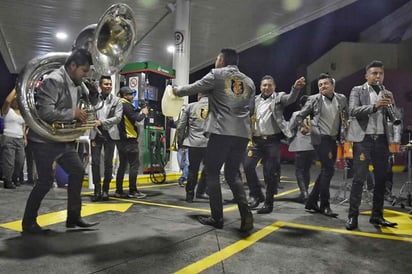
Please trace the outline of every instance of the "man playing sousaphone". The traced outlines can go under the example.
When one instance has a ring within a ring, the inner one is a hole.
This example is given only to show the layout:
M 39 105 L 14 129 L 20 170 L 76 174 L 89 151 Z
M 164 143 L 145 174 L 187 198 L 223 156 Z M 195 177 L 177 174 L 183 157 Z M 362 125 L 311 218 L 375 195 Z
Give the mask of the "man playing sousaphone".
M 30 130 L 28 137 L 29 141 L 32 145 L 35 160 L 39 177 L 39 181 L 33 188 L 28 198 L 22 222 L 23 234 L 37 234 L 47 231 L 41 228 L 37 222 L 38 210 L 43 199 L 50 189 L 52 185 L 52 166 L 55 159 L 68 175 L 68 194 L 66 227 L 71 228 L 78 226 L 81 227 L 90 227 L 98 224 L 85 222 L 81 217 L 81 191 L 84 174 L 84 169 L 83 164 L 76 149 L 74 141 L 64 142 L 57 142 L 44 138 Z M 75 120 L 81 123 L 85 123 L 88 117 L 86 111 L 77 107 L 83 87 L 81 84 L 83 78 L 87 76 L 92 60 L 90 53 L 86 50 L 80 49 L 72 52 L 63 66 L 55 70 L 45 78 L 39 87 L 37 94 L 38 111 L 39 117 L 51 125 L 54 121 L 70 121 Z

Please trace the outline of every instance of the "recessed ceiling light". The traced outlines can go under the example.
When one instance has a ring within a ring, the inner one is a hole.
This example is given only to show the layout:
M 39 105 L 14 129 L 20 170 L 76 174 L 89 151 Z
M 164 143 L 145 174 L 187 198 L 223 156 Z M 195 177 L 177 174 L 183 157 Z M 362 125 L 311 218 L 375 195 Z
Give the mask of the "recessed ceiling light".
M 167 50 L 169 53 L 173 53 L 175 51 L 175 47 L 173 45 L 169 45 L 168 47 L 167 45 Z
M 57 32 L 56 34 L 56 38 L 61 39 L 59 40 L 64 40 L 69 36 L 64 32 Z

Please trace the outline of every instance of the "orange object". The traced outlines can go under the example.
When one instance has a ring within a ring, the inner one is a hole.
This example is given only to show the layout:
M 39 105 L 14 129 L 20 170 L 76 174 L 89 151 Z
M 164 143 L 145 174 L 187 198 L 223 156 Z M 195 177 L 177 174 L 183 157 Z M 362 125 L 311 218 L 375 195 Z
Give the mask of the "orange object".
M 401 152 L 400 148 L 401 148 L 400 144 L 396 143 L 393 143 L 389 144 L 389 151 L 392 153 L 397 153 Z
M 343 146 L 343 157 L 346 159 L 352 159 L 353 157 L 353 143 L 351 142 L 345 142 Z
M 337 147 L 337 160 L 345 159 L 344 158 L 344 146 L 342 144 L 338 144 Z

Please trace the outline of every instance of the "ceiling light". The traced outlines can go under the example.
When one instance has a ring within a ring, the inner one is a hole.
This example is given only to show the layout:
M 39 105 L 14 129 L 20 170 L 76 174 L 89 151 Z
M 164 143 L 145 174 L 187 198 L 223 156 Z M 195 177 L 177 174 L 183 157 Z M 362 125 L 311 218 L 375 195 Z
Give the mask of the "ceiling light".
M 172 45 L 168 45 L 170 46 L 167 46 L 167 51 L 170 53 L 174 53 L 175 49 L 176 48 Z
M 56 34 L 56 38 L 61 39 L 59 40 L 64 40 L 69 36 L 64 32 L 57 32 Z

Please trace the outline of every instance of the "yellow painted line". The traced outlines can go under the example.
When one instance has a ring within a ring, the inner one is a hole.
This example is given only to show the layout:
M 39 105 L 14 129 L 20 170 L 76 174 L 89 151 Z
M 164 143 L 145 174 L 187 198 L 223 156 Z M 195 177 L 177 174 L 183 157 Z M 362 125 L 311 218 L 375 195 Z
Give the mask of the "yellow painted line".
M 167 204 L 158 203 L 150 202 L 139 200 L 134 200 L 119 198 L 112 197 L 109 199 L 114 200 L 129 202 L 137 204 L 141 204 L 155 206 L 170 208 L 182 209 L 192 211 L 197 211 L 210 213 L 210 210 L 208 209 L 202 209 L 191 207 L 179 206 Z
M 100 213 L 107 211 L 115 211 L 124 212 L 128 210 L 133 203 L 111 204 L 103 204 L 97 203 L 95 204 L 84 204 L 82 207 L 82 217 L 84 217 Z M 37 220 L 38 224 L 43 227 L 63 222 L 65 222 L 67 217 L 67 210 L 58 211 L 37 216 Z M 21 232 L 22 230 L 22 223 L 21 219 L 16 221 L 0 224 L 0 227 Z
M 232 244 L 227 247 L 204 258 L 175 272 L 179 274 L 194 273 L 198 273 L 203 271 L 242 251 L 268 235 L 280 229 L 281 228 L 290 227 L 309 230 L 322 231 L 343 234 L 390 240 L 402 241 L 407 242 L 412 242 L 412 237 L 397 236 L 393 235 L 373 233 L 357 231 L 349 231 L 345 229 L 338 229 L 318 226 L 299 224 L 290 222 L 278 221 L 265 227 L 249 236 Z
M 412 242 L 412 237 L 395 236 L 395 235 L 382 234 L 366 232 L 356 231 L 351 231 L 344 229 L 339 229 L 324 227 L 309 225 L 299 224 L 288 222 L 279 221 L 278 224 L 285 227 L 291 227 L 309 230 L 323 231 L 337 233 L 341 234 L 345 234 L 361 236 L 372 238 L 386 239 L 391 240 L 403 241 L 408 242 Z
M 392 228 L 390 227 L 381 227 L 381 231 L 384 233 L 393 234 L 399 235 L 399 234 L 403 235 L 412 236 L 412 216 L 409 214 L 397 211 L 385 209 L 384 212 L 384 217 L 389 221 L 394 222 L 398 224 L 397 226 Z M 370 215 L 372 211 L 367 211 L 360 213 L 363 215 Z
M 243 239 L 221 250 L 210 255 L 205 258 L 183 268 L 174 273 L 182 274 L 191 273 L 197 273 L 201 272 L 222 261 L 247 248 L 268 235 L 281 228 L 281 225 L 278 225 L 278 222 L 274 222 L 276 223 L 271 224 Z

